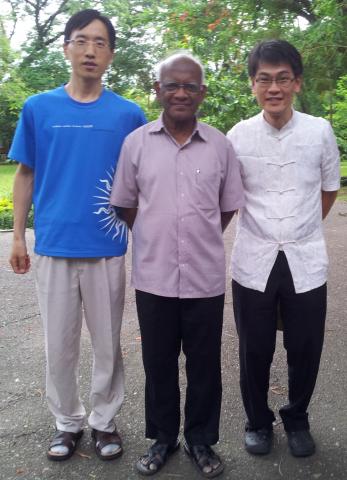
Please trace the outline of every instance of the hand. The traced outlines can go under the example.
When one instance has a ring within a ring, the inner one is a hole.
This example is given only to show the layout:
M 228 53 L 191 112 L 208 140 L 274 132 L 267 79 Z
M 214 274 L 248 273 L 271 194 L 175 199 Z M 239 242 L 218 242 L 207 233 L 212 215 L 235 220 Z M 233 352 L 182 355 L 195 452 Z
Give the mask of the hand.
M 30 269 L 30 258 L 27 251 L 25 240 L 14 240 L 13 243 L 11 255 L 9 261 L 11 265 L 14 272 L 18 274 L 23 274 L 27 273 Z

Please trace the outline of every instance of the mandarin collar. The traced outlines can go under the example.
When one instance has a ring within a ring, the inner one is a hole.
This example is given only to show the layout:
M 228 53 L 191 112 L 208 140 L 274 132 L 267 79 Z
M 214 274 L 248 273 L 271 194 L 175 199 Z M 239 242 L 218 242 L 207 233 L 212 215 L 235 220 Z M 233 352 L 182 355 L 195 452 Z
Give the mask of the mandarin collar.
M 163 112 L 162 112 L 157 120 L 153 121 L 151 127 L 150 125 L 149 132 L 152 133 L 157 133 L 163 131 L 169 135 L 171 136 L 167 129 L 166 129 L 165 125 L 163 121 Z M 195 136 L 199 136 L 202 140 L 206 142 L 207 141 L 207 137 L 202 124 L 196 120 L 196 123 L 194 129 L 190 138 L 191 139 Z
M 261 119 L 263 127 L 268 135 L 281 139 L 292 133 L 294 127 L 297 121 L 297 113 L 292 107 L 292 116 L 288 122 L 280 129 L 277 129 L 267 122 L 264 116 L 264 111 L 261 112 Z

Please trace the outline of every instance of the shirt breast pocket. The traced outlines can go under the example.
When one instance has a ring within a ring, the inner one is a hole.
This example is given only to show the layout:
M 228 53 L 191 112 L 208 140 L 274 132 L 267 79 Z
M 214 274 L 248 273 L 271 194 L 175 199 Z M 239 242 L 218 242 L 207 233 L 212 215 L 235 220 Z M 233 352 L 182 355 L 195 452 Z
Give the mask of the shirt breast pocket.
M 194 185 L 195 195 L 198 206 L 202 209 L 207 210 L 216 209 L 219 204 L 219 175 L 217 170 L 211 170 L 209 171 L 197 168 L 195 172 L 195 179 Z

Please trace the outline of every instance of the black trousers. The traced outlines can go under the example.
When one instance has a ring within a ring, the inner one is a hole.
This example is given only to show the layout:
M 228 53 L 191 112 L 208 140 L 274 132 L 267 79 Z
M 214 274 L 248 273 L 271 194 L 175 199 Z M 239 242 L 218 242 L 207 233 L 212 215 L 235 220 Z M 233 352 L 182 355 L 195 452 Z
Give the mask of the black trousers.
M 143 362 L 146 376 L 145 397 L 146 437 L 165 443 L 174 443 L 178 437 L 180 424 L 180 396 L 178 359 L 182 348 L 186 358 L 186 371 L 187 381 L 185 410 L 184 433 L 187 442 L 192 445 L 203 444 L 213 445 L 219 440 L 219 424 L 222 392 L 221 375 L 221 338 L 223 321 L 224 295 L 210 298 L 186 299 L 163 297 L 136 290 L 136 301 L 142 340 Z
M 268 395 L 270 370 L 276 343 L 277 310 L 279 304 L 283 325 L 283 334 L 284 346 L 287 353 L 289 402 L 279 410 L 286 431 L 309 429 L 307 409 L 316 383 L 323 343 L 326 312 L 327 284 L 307 292 L 296 294 L 285 253 L 280 251 L 268 280 L 265 293 L 243 287 L 235 281 L 232 282 L 235 320 L 239 337 L 240 383 L 243 401 L 248 420 L 248 429 L 271 428 L 275 417 L 268 405 Z

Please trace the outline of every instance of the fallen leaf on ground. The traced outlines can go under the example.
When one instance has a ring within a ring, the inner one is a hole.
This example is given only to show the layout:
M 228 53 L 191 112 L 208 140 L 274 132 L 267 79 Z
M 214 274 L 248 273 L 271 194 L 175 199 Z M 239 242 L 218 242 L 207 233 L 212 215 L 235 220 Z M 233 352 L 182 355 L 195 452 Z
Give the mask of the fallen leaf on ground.
M 277 395 L 285 395 L 286 393 L 286 388 L 282 386 L 277 386 L 275 385 L 270 387 L 271 392 Z
M 79 451 L 76 451 L 75 453 L 82 458 L 92 459 L 91 458 L 91 456 Z
M 41 398 L 42 400 L 43 397 L 43 391 L 40 389 L 36 389 L 34 390 Z

